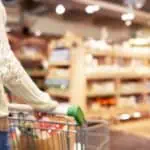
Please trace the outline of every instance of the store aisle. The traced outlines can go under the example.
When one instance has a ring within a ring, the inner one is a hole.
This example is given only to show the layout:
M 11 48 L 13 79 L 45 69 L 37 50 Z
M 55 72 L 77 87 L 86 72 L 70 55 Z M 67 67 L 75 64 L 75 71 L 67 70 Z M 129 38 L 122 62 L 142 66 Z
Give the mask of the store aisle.
M 150 150 L 150 139 L 147 139 L 142 137 L 138 137 L 133 135 L 124 133 L 120 131 L 111 131 L 111 150 Z

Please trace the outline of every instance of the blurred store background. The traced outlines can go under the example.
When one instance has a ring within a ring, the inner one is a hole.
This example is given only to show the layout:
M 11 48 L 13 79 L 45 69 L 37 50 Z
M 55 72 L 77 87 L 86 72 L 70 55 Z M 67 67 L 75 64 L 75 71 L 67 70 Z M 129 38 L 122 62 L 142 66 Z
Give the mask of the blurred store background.
M 123 149 L 117 147 L 121 146 L 126 149 L 148 150 L 150 146 L 148 146 L 150 135 L 150 124 L 150 45 L 150 0 L 3 0 L 7 10 L 8 16 L 7 31 L 10 43 L 14 52 L 26 70 L 39 87 L 41 89 L 48 92 L 52 97 L 60 102 L 69 102 L 80 105 L 85 111 L 87 118 L 94 119 L 104 119 L 109 121 L 113 131 L 112 136 L 125 138 L 116 143 L 113 138 L 112 150 Z M 20 102 L 20 98 L 13 96 L 8 90 L 7 93 L 11 102 Z M 133 140 L 128 140 L 126 145 L 123 144 L 127 138 L 135 139 L 135 145 L 129 142 Z M 117 130 L 121 130 L 135 136 L 135 137 L 124 135 Z M 139 149 L 137 144 L 143 145 Z M 144 145 L 142 141 L 146 138 Z M 128 142 L 130 146 L 127 149 Z M 144 148 L 145 145 L 149 147 Z

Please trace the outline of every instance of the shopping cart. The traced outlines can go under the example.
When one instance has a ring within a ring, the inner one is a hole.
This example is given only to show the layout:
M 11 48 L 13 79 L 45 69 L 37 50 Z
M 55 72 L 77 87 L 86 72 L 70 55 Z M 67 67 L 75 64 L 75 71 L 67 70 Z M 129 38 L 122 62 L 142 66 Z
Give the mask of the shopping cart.
M 103 121 L 89 121 L 85 123 L 80 126 L 71 118 L 70 117 L 51 114 L 42 113 L 40 112 L 36 113 L 32 111 L 31 107 L 25 107 L 21 108 L 21 105 L 19 105 L 19 109 L 15 109 L 14 104 L 13 107 L 11 107 L 9 119 L 10 127 L 10 140 L 11 150 L 109 150 L 109 133 L 108 126 L 107 122 Z

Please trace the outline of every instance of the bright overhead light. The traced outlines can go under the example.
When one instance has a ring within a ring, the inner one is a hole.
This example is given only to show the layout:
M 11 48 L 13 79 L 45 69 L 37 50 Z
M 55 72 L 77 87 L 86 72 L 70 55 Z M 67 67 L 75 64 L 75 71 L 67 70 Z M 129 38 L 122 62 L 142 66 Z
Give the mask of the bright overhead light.
M 145 5 L 146 1 L 147 0 L 123 0 L 125 5 L 133 7 L 135 7 L 136 9 L 140 9 Z
M 145 5 L 146 1 L 147 0 L 136 0 L 135 3 L 135 7 L 138 9 L 140 9 Z
M 100 10 L 100 6 L 98 5 L 89 5 L 85 8 L 85 12 L 88 14 L 92 14 Z
M 134 20 L 135 18 L 135 14 L 133 12 L 130 12 L 122 14 L 121 18 L 123 21 Z
M 131 26 L 132 25 L 132 21 L 128 20 L 130 21 L 125 21 L 125 25 L 127 26 Z
M 59 15 L 63 15 L 65 13 L 66 9 L 64 6 L 65 5 L 60 4 L 56 6 L 56 13 Z

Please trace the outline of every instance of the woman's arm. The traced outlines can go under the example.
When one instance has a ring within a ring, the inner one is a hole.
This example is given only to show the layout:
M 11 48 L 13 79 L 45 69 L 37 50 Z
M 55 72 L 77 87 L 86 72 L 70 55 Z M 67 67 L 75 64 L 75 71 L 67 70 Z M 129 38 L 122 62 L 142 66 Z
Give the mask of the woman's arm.
M 0 60 L 0 69 L 2 73 L 1 74 L 1 78 L 3 82 L 14 95 L 22 97 L 26 102 L 27 103 L 31 105 L 36 109 L 41 110 L 49 110 L 53 109 L 57 106 L 57 102 L 53 101 L 49 96 L 47 93 L 40 91 L 38 87 L 36 86 L 28 75 L 23 68 L 20 63 L 16 58 L 11 50 L 6 33 L 5 28 L 6 17 L 5 13 L 5 9 L 3 9 L 4 13 L 3 17 L 0 13 L 0 16 Z

